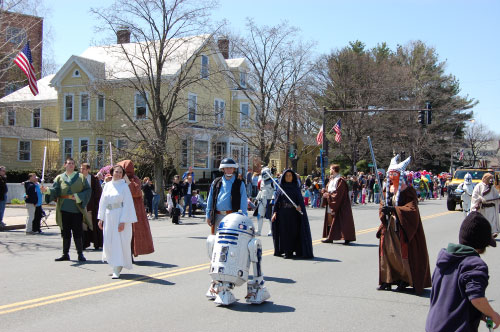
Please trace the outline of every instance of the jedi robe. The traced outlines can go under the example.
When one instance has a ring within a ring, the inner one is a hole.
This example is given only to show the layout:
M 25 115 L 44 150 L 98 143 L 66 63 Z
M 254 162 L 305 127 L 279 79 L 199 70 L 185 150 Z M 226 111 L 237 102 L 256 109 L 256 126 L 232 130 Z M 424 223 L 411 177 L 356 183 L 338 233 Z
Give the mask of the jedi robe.
M 56 212 L 56 222 L 62 231 L 62 217 L 61 210 L 64 211 L 74 213 L 82 213 L 84 221 L 88 226 L 89 222 L 87 218 L 85 209 L 91 195 L 90 187 L 85 177 L 80 173 L 75 171 L 69 176 L 65 173 L 58 175 L 54 180 L 52 188 L 48 188 L 48 191 L 45 195 L 46 204 L 57 199 Z M 62 197 L 74 195 L 75 200 Z
M 137 222 L 132 225 L 133 232 L 132 239 L 132 250 L 134 256 L 149 254 L 154 252 L 153 240 L 152 237 L 149 223 L 145 209 L 141 188 L 142 184 L 141 180 L 135 175 L 132 161 L 128 160 L 123 160 L 117 164 L 123 167 L 130 181 L 129 187 L 134 203 L 135 211 L 137 218 Z
M 348 193 L 348 186 L 346 180 L 340 176 L 336 179 L 331 179 L 327 185 L 328 191 L 328 197 L 326 200 L 326 206 L 324 220 L 323 237 L 330 241 L 335 240 L 355 241 L 356 239 L 355 229 L 351 206 L 351 202 Z
M 377 232 L 376 236 L 380 239 L 379 246 L 379 284 L 386 283 L 396 283 L 400 281 L 406 282 L 415 289 L 416 294 L 421 294 L 424 288 L 431 287 L 431 280 L 429 260 L 424 231 L 421 220 L 418 207 L 418 200 L 416 192 L 412 187 L 407 186 L 404 190 L 401 190 L 398 204 L 396 204 L 394 195 L 390 200 L 395 209 L 395 213 L 391 214 L 389 224 L 385 220 L 385 216 L 381 211 L 384 202 L 381 202 L 379 213 L 379 217 L 382 222 Z
M 91 193 L 89 201 L 86 207 L 87 215 L 87 219 L 89 222 L 89 226 L 86 228 L 84 228 L 84 248 L 88 248 L 92 242 L 95 248 L 103 248 L 103 231 L 99 229 L 98 224 L 98 217 L 97 217 L 99 205 L 102 189 L 100 182 L 96 176 L 90 175 L 90 181 Z M 87 180 L 89 179 L 87 176 Z
M 494 185 L 488 186 L 482 182 L 479 182 L 475 187 L 473 191 L 471 203 L 472 211 L 477 211 L 481 213 L 490 223 L 492 229 L 492 233 L 500 233 L 499 218 L 499 200 L 488 201 L 499 197 L 499 194 L 497 190 Z M 487 188 L 490 187 L 490 190 Z
M 117 267 L 121 266 L 127 269 L 132 269 L 131 245 L 130 247 L 132 236 L 132 224 L 137 222 L 137 218 L 135 212 L 134 204 L 130 190 L 124 179 L 119 180 L 113 180 L 105 184 L 99 204 L 98 213 L 98 219 L 103 220 L 103 235 L 104 241 L 103 245 L 102 260 L 112 266 Z M 118 228 L 120 223 L 124 223 L 124 230 L 119 233 Z

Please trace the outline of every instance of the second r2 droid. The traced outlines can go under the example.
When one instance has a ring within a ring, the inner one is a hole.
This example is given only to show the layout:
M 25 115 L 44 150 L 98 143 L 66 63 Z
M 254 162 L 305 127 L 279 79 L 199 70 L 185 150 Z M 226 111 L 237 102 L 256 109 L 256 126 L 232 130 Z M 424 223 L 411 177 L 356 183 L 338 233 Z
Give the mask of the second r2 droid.
M 222 305 L 229 305 L 237 300 L 231 291 L 235 286 L 240 286 L 247 282 L 247 289 L 246 302 L 254 304 L 259 304 L 271 297 L 265 285 L 261 267 L 262 255 L 262 245 L 260 240 L 255 237 L 255 232 L 252 220 L 240 212 L 228 214 L 220 223 L 216 235 L 210 235 L 207 239 L 207 248 L 209 257 L 211 260 L 210 274 L 212 281 L 206 296 L 217 304 Z M 248 281 L 250 263 L 253 267 L 253 279 Z

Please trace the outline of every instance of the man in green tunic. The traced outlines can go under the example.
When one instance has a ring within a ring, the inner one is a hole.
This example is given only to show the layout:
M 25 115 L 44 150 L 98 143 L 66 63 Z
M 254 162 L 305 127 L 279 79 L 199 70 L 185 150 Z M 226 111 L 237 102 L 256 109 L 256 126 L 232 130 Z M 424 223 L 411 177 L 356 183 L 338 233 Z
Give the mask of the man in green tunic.
M 66 261 L 70 260 L 69 252 L 71 241 L 71 234 L 73 234 L 74 241 L 78 254 L 78 261 L 82 262 L 86 260 L 83 254 L 83 243 L 82 234 L 83 236 L 82 222 L 86 220 L 85 208 L 90 198 L 91 190 L 86 178 L 81 174 L 75 171 L 75 161 L 71 158 L 67 158 L 64 165 L 66 171 L 56 177 L 52 188 L 41 187 L 42 191 L 46 196 L 45 198 L 47 203 L 57 199 L 56 216 L 56 222 L 61 229 L 61 233 L 63 240 L 63 255 L 54 261 Z

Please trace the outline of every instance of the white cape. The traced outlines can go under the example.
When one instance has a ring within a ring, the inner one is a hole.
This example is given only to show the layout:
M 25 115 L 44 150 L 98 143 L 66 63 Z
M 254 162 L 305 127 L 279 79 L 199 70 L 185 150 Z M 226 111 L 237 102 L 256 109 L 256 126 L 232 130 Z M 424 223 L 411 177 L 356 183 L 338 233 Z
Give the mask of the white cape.
M 132 223 L 138 222 L 131 193 L 127 183 L 123 179 L 106 183 L 103 190 L 99 204 L 98 219 L 104 220 L 103 239 L 103 247 L 102 260 L 114 267 L 121 266 L 128 269 L 132 269 L 131 247 L 132 231 Z M 125 224 L 124 230 L 120 233 L 117 228 L 121 222 Z M 112 209 L 107 208 L 110 205 L 115 205 Z M 123 205 L 117 208 L 115 206 Z

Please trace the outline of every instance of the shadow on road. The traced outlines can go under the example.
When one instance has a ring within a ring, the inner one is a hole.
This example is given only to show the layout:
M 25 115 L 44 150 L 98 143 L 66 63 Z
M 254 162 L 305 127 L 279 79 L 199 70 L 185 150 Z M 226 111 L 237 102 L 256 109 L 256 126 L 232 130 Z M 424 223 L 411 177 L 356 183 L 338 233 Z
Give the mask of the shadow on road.
M 234 311 L 244 312 L 265 313 L 278 313 L 291 312 L 295 312 L 295 308 L 288 306 L 276 304 L 273 302 L 265 302 L 259 305 L 255 305 L 244 303 L 237 302 L 227 307 L 227 309 Z
M 313 257 L 315 258 L 311 261 L 318 262 L 342 262 L 342 261 L 334 259 L 327 258 L 321 257 Z
M 177 265 L 159 262 L 153 261 L 134 261 L 134 265 L 141 266 L 151 267 L 166 268 L 170 268 L 177 267 Z
M 125 273 L 127 274 L 121 274 L 120 276 L 120 280 L 126 280 L 135 281 L 154 284 L 163 285 L 175 285 L 175 283 L 163 279 L 159 279 L 145 275 L 135 274 L 131 274 Z
M 289 284 L 296 283 L 296 281 L 292 279 L 275 277 L 268 276 L 264 276 L 264 280 L 267 282 L 271 282 L 284 283 Z M 252 280 L 253 278 L 253 276 L 249 276 L 249 278 L 247 279 Z
M 208 238 L 206 237 L 200 237 L 194 236 L 192 237 L 188 237 L 186 238 L 193 239 L 200 239 L 205 240 Z

